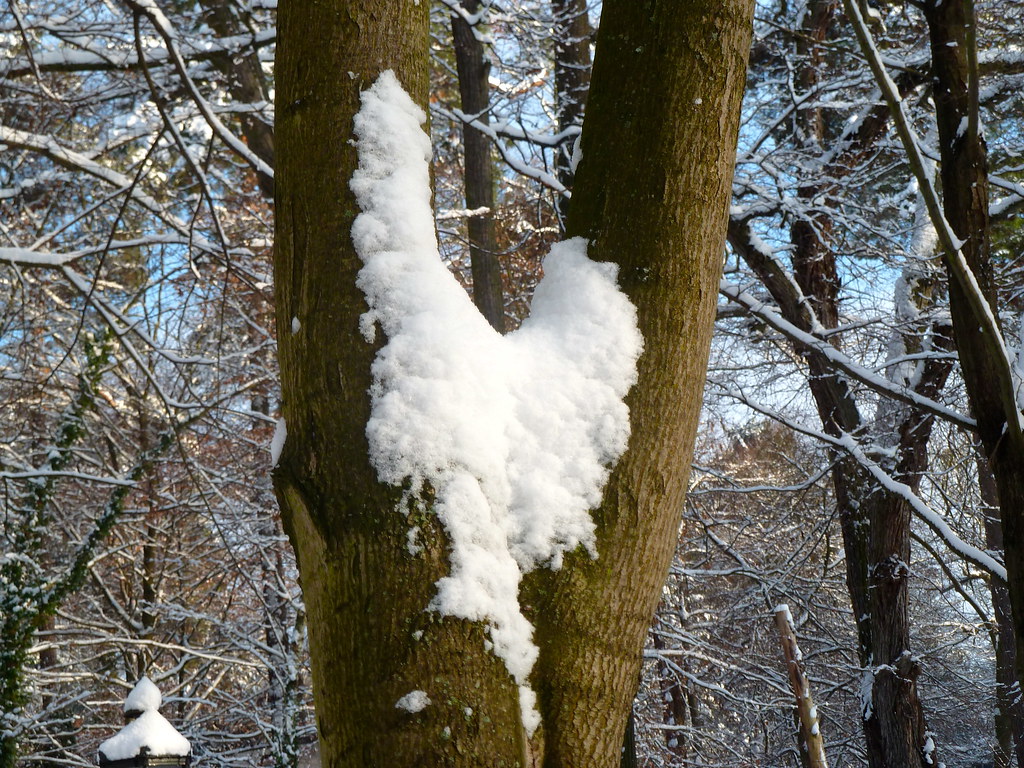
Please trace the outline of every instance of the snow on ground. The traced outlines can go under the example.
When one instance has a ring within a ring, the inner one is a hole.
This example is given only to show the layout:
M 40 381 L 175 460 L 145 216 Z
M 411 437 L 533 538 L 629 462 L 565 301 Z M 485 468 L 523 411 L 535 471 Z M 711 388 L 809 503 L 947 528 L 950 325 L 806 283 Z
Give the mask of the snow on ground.
M 381 480 L 397 486 L 409 482 L 411 500 L 427 484 L 437 493 L 433 509 L 451 538 L 451 573 L 440 580 L 431 608 L 443 614 L 487 623 L 495 651 L 519 685 L 525 725 L 530 732 L 540 723 L 528 677 L 537 656 L 532 627 L 519 609 L 518 590 L 522 574 L 543 564 L 558 569 L 565 553 L 582 545 L 596 558 L 594 524 L 588 511 L 599 504 L 610 467 L 626 449 L 630 418 L 623 398 L 636 380 L 636 361 L 643 347 L 633 306 L 617 286 L 615 265 L 590 261 L 585 240 L 578 238 L 556 245 L 544 263 L 545 276 L 536 290 L 531 315 L 518 331 L 502 337 L 489 326 L 440 259 L 434 232 L 429 178 L 430 140 L 421 127 L 426 117 L 388 70 L 362 96 L 362 108 L 354 120 L 360 166 L 350 182 L 361 209 L 351 233 L 364 265 L 357 280 L 370 305 L 360 324 L 368 341 L 380 327 L 388 339 L 373 364 L 372 411 L 367 428 L 372 461 Z

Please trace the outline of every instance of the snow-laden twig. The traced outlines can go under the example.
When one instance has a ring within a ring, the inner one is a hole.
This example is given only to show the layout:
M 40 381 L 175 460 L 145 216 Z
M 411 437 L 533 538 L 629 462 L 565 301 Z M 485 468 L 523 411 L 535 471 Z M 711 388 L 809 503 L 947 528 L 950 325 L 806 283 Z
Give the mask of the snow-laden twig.
M 0 471 L 0 480 L 16 480 L 51 479 L 62 478 L 79 480 L 91 483 L 97 483 L 107 485 L 135 485 L 129 481 L 119 478 L 107 476 L 91 475 L 83 472 L 71 471 L 57 471 L 41 469 L 27 469 L 20 471 Z
M 440 0 L 441 4 L 447 8 L 452 14 L 461 18 L 472 28 L 481 23 L 485 23 L 490 9 L 490 2 L 486 0 L 480 4 L 480 9 L 475 13 L 471 13 L 462 5 L 461 0 Z
M 133 20 L 135 43 L 143 74 L 165 125 L 165 130 L 170 133 L 179 149 L 183 160 L 190 169 L 199 186 L 201 194 L 207 202 L 210 217 L 219 241 L 226 250 L 228 241 L 214 201 L 214 196 L 206 173 L 196 161 L 175 122 L 168 112 L 165 100 L 160 94 L 152 74 L 145 61 L 145 53 L 141 31 L 140 16 L 136 14 Z
M 107 45 L 84 45 L 76 36 L 76 48 L 66 43 L 49 50 L 35 53 L 31 56 L 15 56 L 0 63 L 0 79 L 11 79 L 33 75 L 38 71 L 44 73 L 76 73 L 132 70 L 140 65 L 138 57 L 129 50 L 120 50 Z M 179 46 L 183 56 L 190 62 L 213 60 L 221 57 L 237 55 L 238 51 L 265 48 L 276 44 L 276 29 L 266 29 L 253 33 L 220 38 L 201 42 L 181 40 Z M 147 50 L 146 58 L 149 66 L 165 66 L 172 60 L 165 46 Z M 69 33 L 68 27 L 38 24 L 31 28 L 32 32 L 60 40 Z
M 766 492 L 783 493 L 795 493 L 804 491 L 817 485 L 833 469 L 829 464 L 820 468 L 805 480 L 797 484 L 785 485 L 771 485 L 767 484 L 718 486 L 706 487 L 691 487 L 687 492 L 688 497 L 698 497 L 702 495 L 722 493 L 739 494 L 753 494 Z M 697 472 L 705 472 L 719 479 L 723 479 L 723 474 L 711 468 L 694 463 L 691 468 Z
M 776 411 L 748 398 L 741 390 L 735 387 L 726 387 L 727 393 L 739 402 L 801 434 L 811 437 L 845 452 L 873 476 L 885 489 L 906 500 L 913 513 L 934 531 L 952 551 L 1005 583 L 1007 577 L 1005 567 L 986 552 L 965 542 L 954 532 L 940 515 L 929 507 L 909 486 L 896 480 L 869 457 L 855 437 L 846 432 L 836 437 L 808 427 L 784 416 Z
M 974 274 L 961 251 L 962 244 L 945 216 L 936 190 L 929 175 L 919 141 L 907 115 L 897 87 L 889 75 L 865 21 L 855 0 L 843 0 L 844 6 L 859 42 L 862 52 L 889 107 L 896 128 L 941 245 L 944 259 L 950 273 L 968 300 L 975 320 L 982 331 L 979 342 L 987 345 L 992 356 L 999 364 L 995 366 L 1000 396 L 1007 425 L 1016 440 L 1024 439 L 1024 419 L 1018 407 L 1011 374 L 1011 358 L 997 321 Z
M 675 649 L 659 649 L 649 648 L 644 650 L 643 655 L 644 659 L 662 659 L 668 661 L 674 672 L 683 676 L 695 685 L 721 695 L 728 700 L 763 707 L 764 705 L 751 698 L 742 696 L 715 683 L 704 680 L 671 661 L 672 657 L 683 657 L 697 659 L 709 662 L 716 668 L 725 669 L 736 672 L 740 672 L 757 680 L 781 694 L 786 694 L 786 688 L 775 679 L 766 675 L 751 674 L 751 670 L 731 663 L 719 658 L 712 657 L 700 652 L 697 648 Z
M 39 267 L 56 269 L 72 263 L 80 259 L 104 253 L 150 246 L 178 245 L 187 246 L 194 244 L 194 239 L 171 233 L 165 234 L 156 234 L 125 240 L 115 240 L 102 244 L 65 252 L 53 252 L 36 250 L 31 247 L 0 247 L 0 262 L 6 263 L 21 267 L 35 268 Z M 228 256 L 251 256 L 251 251 L 246 248 L 227 248 Z
M 129 648 L 141 646 L 178 652 L 194 658 L 200 658 L 232 666 L 260 669 L 265 669 L 267 664 L 210 652 L 196 647 L 168 641 L 154 640 L 132 636 L 121 637 L 113 635 L 98 637 L 62 638 L 57 642 L 50 641 L 36 642 L 29 651 L 34 654 L 47 650 L 113 646 L 122 645 Z
M 895 383 L 858 364 L 826 341 L 812 334 L 803 331 L 783 318 L 768 305 L 723 279 L 718 290 L 725 297 L 744 308 L 791 340 L 816 352 L 826 359 L 831 366 L 867 386 L 873 390 L 919 408 L 955 425 L 971 430 L 976 429 L 976 421 L 942 404 Z
M 132 200 L 154 215 L 182 236 L 191 245 L 210 254 L 219 256 L 223 254 L 223 248 L 212 242 L 172 214 L 152 197 L 141 190 L 133 179 L 100 163 L 88 156 L 65 147 L 51 137 L 31 133 L 0 124 L 0 144 L 27 150 L 43 155 L 59 165 L 74 171 L 79 171 L 105 182 L 121 192 L 129 194 Z
M 990 635 L 995 631 L 992 625 L 993 617 L 991 611 L 985 609 L 971 593 L 965 588 L 961 578 L 954 574 L 946 558 L 939 552 L 923 537 L 911 532 L 912 537 L 932 558 L 945 575 L 954 591 L 973 609 L 980 622 L 990 624 Z M 997 641 L 993 639 L 993 647 Z
M 865 454 L 858 441 L 852 435 L 844 434 L 834 441 L 854 458 L 886 489 L 905 500 L 909 504 L 915 515 L 931 528 L 950 548 L 964 559 L 983 569 L 1005 583 L 1007 578 L 1005 567 L 986 552 L 963 541 L 949 526 L 940 514 L 931 509 L 909 486 L 896 480 Z
M 551 137 L 541 135 L 537 137 L 538 141 L 534 142 L 532 134 L 520 131 L 511 131 L 507 125 L 499 124 L 500 129 L 466 115 L 459 110 L 448 110 L 434 104 L 430 109 L 434 114 L 469 125 L 488 137 L 508 166 L 517 173 L 533 180 L 566 197 L 571 197 L 571 192 L 552 174 L 530 165 L 522 160 L 515 157 L 501 139 L 508 138 L 539 144 L 543 146 L 558 146 L 557 137 L 575 135 L 580 131 L 576 126 Z
M 105 322 L 122 341 L 130 334 L 136 335 L 159 356 L 176 365 L 212 365 L 216 363 L 215 359 L 198 356 L 183 356 L 166 349 L 150 336 L 139 320 L 126 316 L 92 290 L 91 283 L 82 275 L 70 267 L 64 265 L 61 269 L 68 281 L 99 313 Z M 199 407 L 193 404 L 182 403 L 168 397 L 167 402 L 181 409 Z M 144 370 L 148 370 L 143 358 L 134 352 L 137 362 Z M 153 378 L 152 382 L 154 386 L 159 387 L 159 382 Z

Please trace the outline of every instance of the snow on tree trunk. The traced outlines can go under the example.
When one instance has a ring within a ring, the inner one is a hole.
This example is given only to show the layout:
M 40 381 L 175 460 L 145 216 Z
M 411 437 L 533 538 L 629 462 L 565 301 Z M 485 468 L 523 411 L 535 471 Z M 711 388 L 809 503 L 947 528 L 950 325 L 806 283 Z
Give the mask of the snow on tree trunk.
M 544 262 L 545 274 L 535 293 L 530 316 L 515 332 L 503 337 L 489 325 L 440 259 L 434 234 L 429 179 L 430 138 L 419 128 L 426 115 L 413 103 L 389 69 L 362 96 L 362 106 L 354 121 L 360 163 L 351 183 L 362 212 L 353 223 L 353 241 L 364 266 L 357 278 L 370 306 L 361 323 L 369 341 L 379 325 L 388 339 L 373 361 L 372 408 L 367 428 L 371 460 L 381 481 L 406 489 L 401 508 L 425 510 L 423 490 L 432 488 L 431 505 L 450 541 L 450 573 L 440 580 L 430 607 L 443 614 L 488 623 L 489 643 L 518 683 L 528 735 L 540 724 L 528 678 L 538 653 L 517 597 L 522 573 L 544 564 L 559 568 L 566 553 L 581 545 L 596 556 L 591 508 L 598 505 L 609 468 L 625 449 L 629 431 L 629 412 L 622 400 L 636 379 L 635 365 L 642 348 L 634 307 L 616 286 L 616 265 L 589 261 L 582 238 L 558 244 Z M 419 554 L 419 527 L 410 524 L 410 555 Z
M 753 3 L 696 3 L 681 15 L 678 8 L 642 12 L 624 0 L 603 4 L 610 31 L 597 45 L 606 74 L 595 78 L 570 233 L 589 239 L 559 245 L 548 264 L 531 320 L 504 340 L 474 312 L 435 256 L 424 173 L 397 193 L 410 206 L 391 208 L 397 166 L 422 168 L 426 147 L 352 125 L 363 92 L 390 68 L 417 106 L 426 103 L 429 4 L 381 4 L 369 0 L 291 3 L 281 7 L 277 74 L 277 236 L 274 268 L 287 437 L 273 476 L 288 532 L 297 550 L 308 620 L 323 762 L 329 765 L 616 765 L 640 667 L 640 651 L 675 544 L 711 331 Z M 629 303 L 634 305 L 645 349 L 628 399 L 630 431 L 626 446 L 625 404 L 638 340 Z M 519 706 L 527 682 L 537 694 L 541 725 L 527 741 L 531 714 Z M 356 142 L 365 153 L 370 134 L 391 143 L 363 158 L 366 163 L 358 176 Z M 367 344 L 366 335 L 378 321 L 383 333 Z

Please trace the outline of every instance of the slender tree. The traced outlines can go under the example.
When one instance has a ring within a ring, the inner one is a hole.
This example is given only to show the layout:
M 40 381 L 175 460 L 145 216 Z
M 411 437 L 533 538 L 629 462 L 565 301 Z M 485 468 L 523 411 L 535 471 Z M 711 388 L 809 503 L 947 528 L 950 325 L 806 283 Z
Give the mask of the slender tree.
M 466 207 L 471 211 L 480 211 L 469 216 L 467 223 L 474 301 L 488 322 L 500 333 L 506 328 L 501 267 L 497 252 L 494 218 L 495 192 L 494 170 L 490 139 L 481 131 L 468 123 L 462 127 L 464 150 L 464 183 Z M 487 8 L 478 0 L 462 0 L 463 14 L 453 12 L 451 18 L 452 34 L 463 114 L 485 124 L 489 123 L 490 90 L 489 79 L 490 65 L 478 26 L 485 20 Z
M 978 421 L 978 434 L 995 480 L 999 503 L 1016 651 L 1017 680 L 1024 680 L 1024 484 L 1024 433 L 1021 426 L 1021 407 L 1015 396 L 1001 331 L 991 249 L 987 147 L 979 122 L 977 27 L 974 3 L 969 1 L 946 8 L 924 7 L 928 24 L 933 70 L 937 85 L 935 107 L 940 151 L 943 213 L 956 242 L 947 237 L 946 249 L 953 328 L 966 389 Z
M 863 720 L 869 766 L 928 765 L 934 754 L 925 752 L 926 724 L 917 688 L 920 671 L 912 651 L 908 605 L 911 509 L 901 494 L 882 486 L 856 458 L 838 449 L 832 473 L 837 509 L 842 525 L 849 592 L 857 627 L 865 695 Z M 772 296 L 786 321 L 839 347 L 842 282 L 837 261 L 837 209 L 822 204 L 869 154 L 890 123 L 884 103 L 864 110 L 853 129 L 824 108 L 819 95 L 825 84 L 826 41 L 833 36 L 840 4 L 835 0 L 810 0 L 794 38 L 798 101 L 794 110 L 792 143 L 811 156 L 796 188 L 799 212 L 789 229 L 792 271 L 788 271 L 772 253 L 756 246 L 749 223 L 739 218 L 730 223 L 730 243 Z M 863 415 L 863 405 L 848 378 L 831 365 L 826 349 L 797 344 L 797 350 L 808 366 L 808 384 L 823 430 L 834 438 L 867 433 L 895 457 L 885 467 L 900 483 L 916 490 L 926 469 L 933 416 L 905 404 L 883 400 L 873 421 Z M 941 392 L 952 366 L 948 361 L 938 359 L 919 364 L 912 375 L 904 377 L 897 365 L 892 367 L 894 383 L 929 399 Z M 907 330 L 895 338 L 900 355 L 918 353 L 924 348 L 949 349 L 949 329 L 942 324 L 901 319 Z M 906 271 L 900 285 L 900 306 L 914 306 L 914 314 L 926 315 L 932 300 L 932 278 L 916 267 Z M 900 79 L 904 90 L 917 81 L 912 73 Z
M 981 128 L 977 21 L 974 1 L 943 6 L 923 5 L 929 36 L 942 192 L 941 199 L 933 186 L 915 134 L 857 6 L 844 0 L 860 45 L 883 92 L 934 223 L 948 277 L 950 312 L 963 379 L 977 423 L 978 437 L 994 477 L 1001 518 L 1007 585 L 1012 614 L 1018 684 L 1024 677 L 1024 515 L 1024 425 L 1008 348 L 1003 336 L 994 271 L 989 193 L 988 148 Z
M 563 133 L 572 127 L 582 124 L 591 76 L 591 45 L 593 34 L 586 0 L 551 0 L 551 10 L 554 26 L 554 76 L 557 129 Z M 560 147 L 555 158 L 560 182 L 569 189 L 573 187 L 574 168 L 572 160 L 576 140 L 569 140 Z M 559 220 L 564 229 L 568 213 L 569 198 L 563 195 L 558 198 Z

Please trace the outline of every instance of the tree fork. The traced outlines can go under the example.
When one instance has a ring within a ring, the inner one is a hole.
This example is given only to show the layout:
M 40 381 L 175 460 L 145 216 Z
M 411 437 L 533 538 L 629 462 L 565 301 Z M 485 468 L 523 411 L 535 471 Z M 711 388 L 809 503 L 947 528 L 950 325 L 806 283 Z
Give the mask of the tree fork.
M 288 435 L 273 479 L 288 531 L 297 552 L 308 616 L 322 760 L 329 766 L 543 765 L 611 768 L 617 764 L 641 662 L 640 653 L 676 540 L 704 376 L 723 247 L 753 7 L 752 0 L 690 3 L 682 15 L 677 3 L 612 0 L 604 5 L 605 14 L 570 232 L 591 239 L 591 257 L 620 264 L 620 284 L 637 307 L 646 346 L 631 399 L 633 436 L 597 511 L 599 560 L 572 554 L 562 569 L 529 576 L 521 602 L 534 621 L 541 657 L 532 677 L 544 721 L 526 753 L 515 686 L 502 662 L 484 649 L 484 626 L 425 612 L 438 578 L 447 572 L 447 546 L 436 518 L 417 517 L 426 551 L 414 557 L 406 549 L 408 522 L 395 510 L 402 492 L 379 484 L 367 454 L 370 370 L 376 348 L 362 340 L 357 327 L 366 302 L 354 283 L 360 265 L 349 236 L 357 208 L 348 184 L 357 163 L 349 142 L 360 91 L 390 68 L 417 103 L 426 104 L 428 3 L 381 3 L 374 0 L 292 1 L 281 5 L 277 89 L 277 223 L 275 279 L 284 411 Z M 396 701 L 413 690 L 424 690 L 433 703 L 417 714 L 395 708 Z

